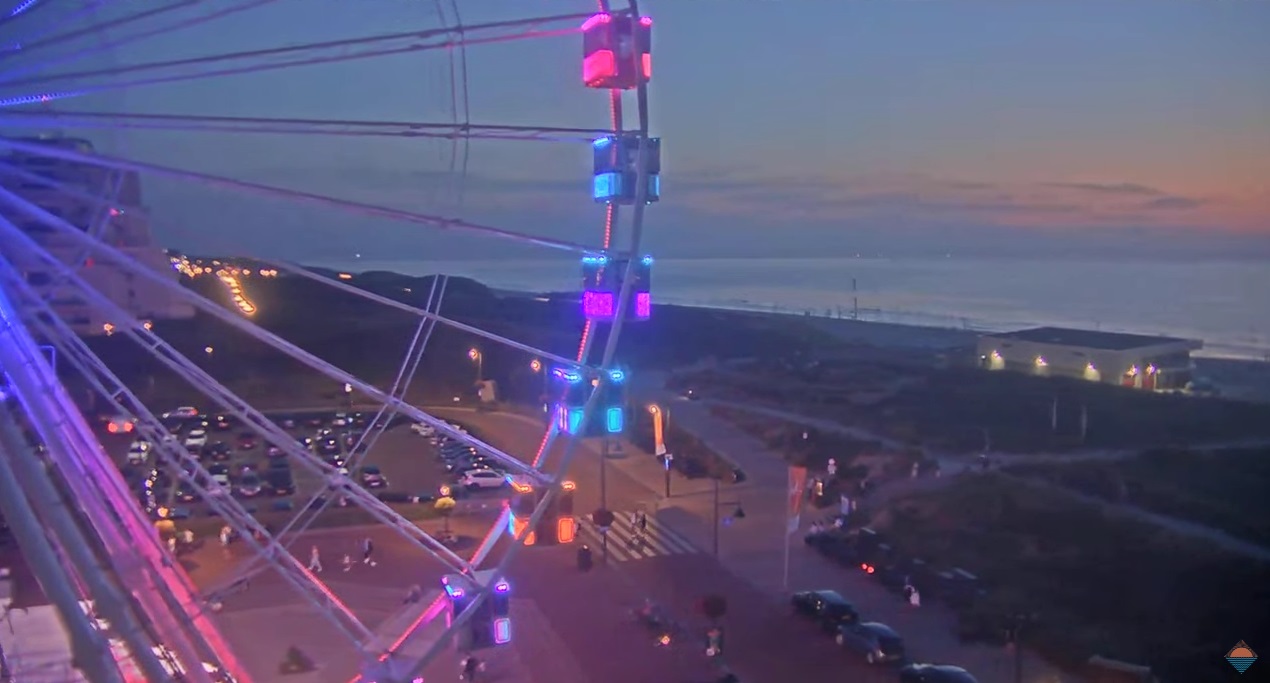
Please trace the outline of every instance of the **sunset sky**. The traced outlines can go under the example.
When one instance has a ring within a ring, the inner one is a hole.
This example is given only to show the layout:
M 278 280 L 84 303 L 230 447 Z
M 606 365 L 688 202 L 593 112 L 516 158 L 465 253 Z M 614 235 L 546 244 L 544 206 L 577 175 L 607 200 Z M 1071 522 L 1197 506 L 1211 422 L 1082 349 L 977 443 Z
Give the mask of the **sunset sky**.
M 1270 254 L 1270 2 L 855 2 L 823 0 L 646 0 L 641 9 L 655 18 L 652 128 L 665 139 L 664 201 L 648 213 L 650 245 L 665 255 L 808 255 L 880 253 Z M 122 155 L 433 213 L 460 215 L 504 227 L 580 241 L 594 241 L 603 213 L 588 198 L 589 153 L 584 143 L 473 143 L 461 206 L 449 168 L 450 146 L 419 141 L 92 131 L 84 133 Z M 67 109 L 440 121 L 450 116 L 449 64 L 443 52 L 417 54 L 102 94 L 56 104 Z M 183 247 L 336 256 L 354 251 L 383 258 L 426 250 L 434 257 L 505 253 L 483 240 L 439 238 L 427 230 L 219 194 L 187 185 L 149 181 L 159 234 Z M 111 52 L 110 59 L 121 64 L 437 26 L 433 3 L 408 0 L 281 0 L 255 10 Z M 471 120 L 480 123 L 605 126 L 606 97 L 579 84 L 580 38 L 572 34 L 468 49 Z M 586 0 L 483 0 L 460 3 L 466 23 L 588 10 Z M 86 68 L 89 58 L 61 68 Z

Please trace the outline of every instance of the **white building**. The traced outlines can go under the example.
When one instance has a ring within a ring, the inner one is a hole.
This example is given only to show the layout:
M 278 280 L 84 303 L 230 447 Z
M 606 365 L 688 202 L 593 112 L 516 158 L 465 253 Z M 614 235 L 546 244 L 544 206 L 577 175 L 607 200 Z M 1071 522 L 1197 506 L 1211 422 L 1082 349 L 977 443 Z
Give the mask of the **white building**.
M 149 211 L 144 207 L 138 173 L 118 171 L 15 151 L 0 158 L 0 185 L 85 231 L 100 225 L 99 238 L 176 283 L 179 277 L 165 251 L 152 240 Z M 78 274 L 92 286 L 141 321 L 192 318 L 194 308 L 167 291 L 114 266 L 87 258 L 82 249 L 54 230 L 5 205 L 0 212 L 65 264 L 84 263 Z M 74 288 L 58 284 L 54 273 L 18 251 L 6 251 L 5 256 L 14 261 L 34 288 L 76 332 L 85 335 L 105 334 L 117 323 L 87 304 Z M 91 143 L 83 139 L 51 136 L 25 140 L 91 154 L 94 150 Z
M 978 343 L 979 361 L 984 368 L 992 370 L 1010 370 L 1044 376 L 1066 376 L 1148 390 L 1183 388 L 1190 382 L 1192 369 L 1191 352 L 1202 348 L 1202 341 L 1176 338 L 1047 327 L 982 336 Z

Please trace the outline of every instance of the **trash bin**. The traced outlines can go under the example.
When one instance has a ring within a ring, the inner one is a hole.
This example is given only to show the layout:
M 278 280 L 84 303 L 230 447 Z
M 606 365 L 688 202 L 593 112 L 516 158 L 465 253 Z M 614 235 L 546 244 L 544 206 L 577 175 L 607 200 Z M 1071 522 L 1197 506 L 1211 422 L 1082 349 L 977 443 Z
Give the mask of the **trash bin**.
M 578 569 L 583 572 L 591 570 L 593 566 L 593 557 L 592 552 L 588 545 L 583 544 L 577 551 L 577 559 Z

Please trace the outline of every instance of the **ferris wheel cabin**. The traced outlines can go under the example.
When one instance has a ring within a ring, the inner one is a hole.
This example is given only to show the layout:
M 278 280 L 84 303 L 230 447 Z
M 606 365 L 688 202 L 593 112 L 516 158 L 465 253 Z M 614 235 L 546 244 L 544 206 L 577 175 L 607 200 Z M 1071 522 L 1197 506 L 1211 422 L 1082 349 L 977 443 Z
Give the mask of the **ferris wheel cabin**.
M 611 322 L 616 319 L 618 311 L 618 300 L 622 287 L 622 281 L 631 259 L 602 256 L 585 256 L 582 261 L 583 280 L 582 303 L 584 317 L 589 321 Z M 632 279 L 631 295 L 633 299 L 626 309 L 625 321 L 645 321 L 651 317 L 651 270 L 654 257 L 646 255 L 639 259 L 630 270 Z
M 626 382 L 627 374 L 624 370 L 616 369 L 609 370 L 605 378 L 593 377 L 588 380 L 578 369 L 564 368 L 554 368 L 550 377 L 556 387 L 552 394 L 562 396 L 553 413 L 557 429 L 564 433 L 585 436 L 616 435 L 623 433 L 627 422 Z M 592 391 L 598 391 L 600 395 L 589 419 L 583 423 L 584 409 Z
M 598 203 L 632 205 L 637 202 L 638 184 L 638 161 L 641 136 L 632 132 L 618 136 L 606 136 L 593 141 L 593 199 Z M 644 200 L 648 205 L 660 200 L 660 138 L 647 138 L 645 144 L 645 158 L 644 171 L 647 179 Z
M 651 81 L 651 18 L 622 14 L 599 13 L 589 18 L 581 27 L 584 47 L 582 73 L 583 82 L 588 88 L 629 90 Z
M 544 512 L 535 528 L 529 531 L 525 538 L 524 545 L 555 545 L 572 543 L 575 539 L 574 495 L 577 485 L 571 481 L 563 481 L 560 492 Z M 547 488 L 514 478 L 510 482 L 515 494 L 509 504 L 507 531 L 512 538 L 518 538 L 525 529 L 537 505 L 541 503 L 547 492 Z

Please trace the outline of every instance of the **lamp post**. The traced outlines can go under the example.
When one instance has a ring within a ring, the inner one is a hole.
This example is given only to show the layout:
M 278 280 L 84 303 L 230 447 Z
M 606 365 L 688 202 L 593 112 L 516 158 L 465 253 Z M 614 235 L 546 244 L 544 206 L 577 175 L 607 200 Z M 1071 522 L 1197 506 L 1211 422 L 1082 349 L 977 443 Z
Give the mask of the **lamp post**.
M 713 526 L 712 549 L 713 553 L 716 559 L 719 555 L 720 531 L 721 522 L 720 515 L 720 509 L 725 503 L 720 502 L 720 485 L 718 477 L 713 477 L 713 484 L 712 500 L 713 514 Z M 745 513 L 740 503 L 736 503 L 736 508 L 730 519 L 741 519 L 745 517 Z
M 352 412 L 353 401 L 352 396 L 353 388 L 351 384 L 345 383 L 343 386 L 343 390 L 345 397 L 346 408 L 348 412 Z
M 665 475 L 665 494 L 667 498 L 671 497 L 671 474 L 670 470 L 673 456 L 667 452 L 664 440 L 664 426 L 665 412 L 657 403 L 647 405 L 647 409 L 653 420 L 653 428 L 655 451 L 655 455 L 662 458 Z
M 476 381 L 479 385 L 483 378 L 483 355 L 479 349 L 474 347 L 469 349 L 467 354 L 470 360 L 476 363 Z
M 534 374 L 541 376 L 541 385 L 540 398 L 545 401 L 545 397 L 548 393 L 547 384 L 547 376 L 544 370 L 544 366 L 540 359 L 535 358 L 530 362 L 529 367 Z

